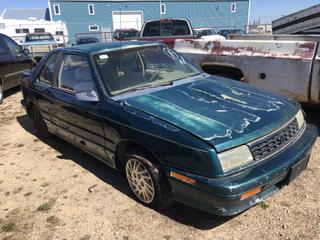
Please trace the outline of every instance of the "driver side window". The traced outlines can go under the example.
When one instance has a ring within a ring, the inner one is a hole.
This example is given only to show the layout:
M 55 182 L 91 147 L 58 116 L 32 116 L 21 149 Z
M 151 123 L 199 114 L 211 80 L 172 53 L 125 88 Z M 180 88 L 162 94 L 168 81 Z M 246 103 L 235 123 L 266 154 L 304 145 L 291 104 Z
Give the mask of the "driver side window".
M 40 82 L 51 86 L 53 82 L 54 73 L 56 65 L 56 61 L 57 61 L 58 54 L 53 54 L 53 55 L 49 57 L 49 58 L 43 67 L 43 68 L 40 73 L 40 75 L 38 81 Z
M 93 79 L 90 67 L 86 58 L 83 56 L 68 54 L 64 54 L 63 59 L 59 73 L 58 82 L 58 87 L 64 90 L 68 91 L 75 92 L 75 87 L 77 84 L 84 83 L 89 83 L 87 82 L 93 83 Z

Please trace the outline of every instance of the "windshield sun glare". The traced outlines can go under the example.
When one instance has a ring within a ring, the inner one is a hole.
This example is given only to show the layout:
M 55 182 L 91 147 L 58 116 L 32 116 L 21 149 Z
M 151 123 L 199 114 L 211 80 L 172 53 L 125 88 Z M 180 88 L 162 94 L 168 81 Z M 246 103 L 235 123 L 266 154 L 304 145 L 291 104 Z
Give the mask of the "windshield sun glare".
M 179 54 L 169 47 L 162 45 L 157 45 L 155 46 L 141 47 L 119 50 L 103 53 L 95 56 L 95 60 L 102 79 L 105 85 L 108 89 L 111 95 L 116 95 L 130 91 L 138 90 L 166 85 L 174 81 L 193 76 L 201 72 L 198 69 L 186 61 L 184 57 Z

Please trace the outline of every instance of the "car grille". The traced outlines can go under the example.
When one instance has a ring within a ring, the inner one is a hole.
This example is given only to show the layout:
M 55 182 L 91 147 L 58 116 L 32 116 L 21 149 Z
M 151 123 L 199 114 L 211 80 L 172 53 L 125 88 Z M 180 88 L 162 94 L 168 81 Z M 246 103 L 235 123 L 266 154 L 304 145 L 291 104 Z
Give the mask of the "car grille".
M 274 154 L 282 149 L 292 141 L 297 136 L 299 132 L 299 127 L 297 121 L 295 117 L 290 123 L 283 128 L 259 140 L 253 142 L 249 144 L 248 145 L 252 153 L 254 158 L 256 161 L 260 161 Z
M 52 49 L 50 45 L 40 45 L 38 46 L 31 46 L 31 49 L 30 49 L 32 53 L 44 53 L 48 52 Z

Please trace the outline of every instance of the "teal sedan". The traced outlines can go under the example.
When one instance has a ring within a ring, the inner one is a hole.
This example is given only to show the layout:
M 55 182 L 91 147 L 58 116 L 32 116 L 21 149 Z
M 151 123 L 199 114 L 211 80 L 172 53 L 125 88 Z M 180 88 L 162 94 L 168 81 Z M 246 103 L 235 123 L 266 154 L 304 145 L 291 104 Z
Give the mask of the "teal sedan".
M 44 57 L 32 73 L 23 80 L 22 85 L 23 98 L 22 103 L 33 122 L 40 138 L 44 138 L 54 134 L 66 140 L 112 167 L 123 171 L 133 194 L 139 202 L 149 207 L 164 208 L 177 201 L 213 214 L 227 216 L 234 215 L 247 209 L 265 199 L 290 183 L 306 169 L 312 148 L 317 137 L 317 128 L 306 123 L 303 112 L 299 104 L 287 98 L 263 91 L 238 82 L 206 74 L 191 64 L 186 59 L 164 44 L 152 42 L 116 42 L 105 44 L 89 44 L 54 50 Z

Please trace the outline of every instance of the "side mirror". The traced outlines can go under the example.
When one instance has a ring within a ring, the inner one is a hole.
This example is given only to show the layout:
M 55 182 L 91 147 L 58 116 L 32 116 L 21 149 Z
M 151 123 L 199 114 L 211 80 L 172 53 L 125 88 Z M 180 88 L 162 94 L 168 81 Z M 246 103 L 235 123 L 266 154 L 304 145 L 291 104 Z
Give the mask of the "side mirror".
M 93 102 L 99 102 L 99 98 L 97 93 L 94 87 L 94 83 L 92 81 L 89 81 L 85 82 L 79 83 L 74 86 L 75 94 L 76 98 L 80 101 Z
M 24 48 L 23 51 L 22 51 L 24 55 L 29 55 L 30 53 L 30 52 L 28 48 Z

